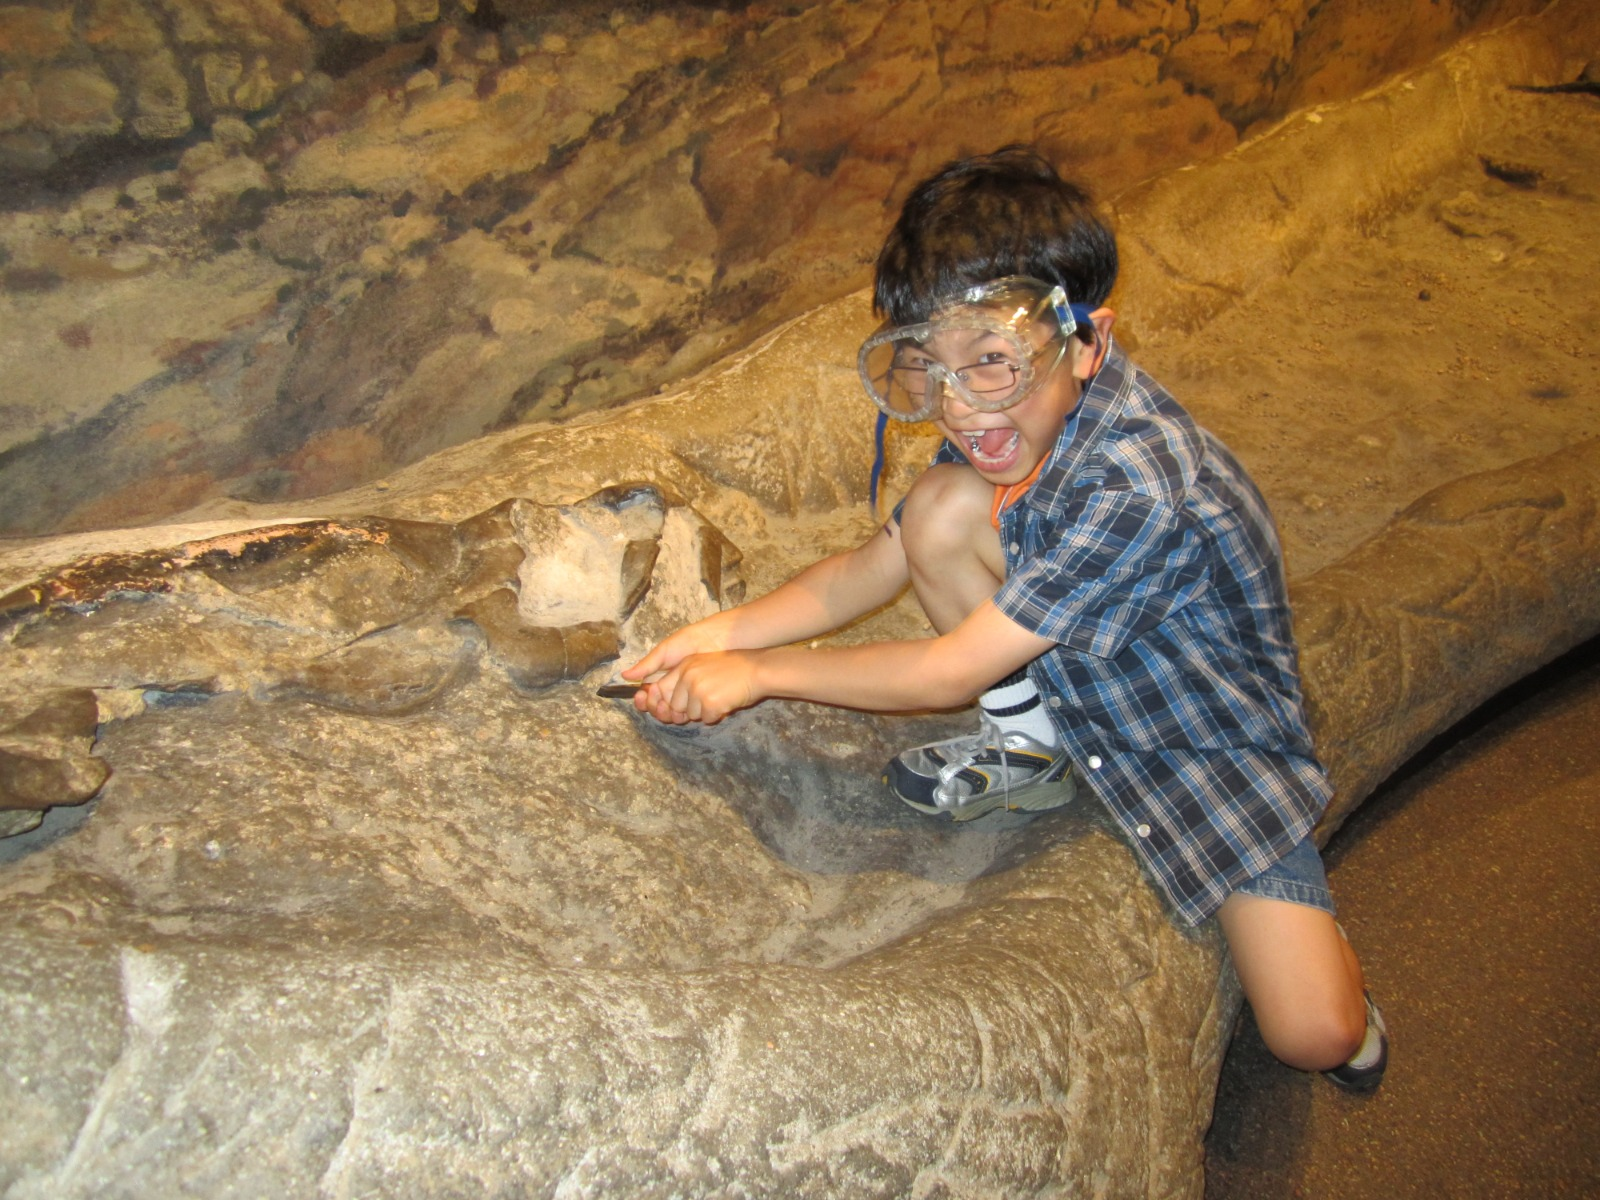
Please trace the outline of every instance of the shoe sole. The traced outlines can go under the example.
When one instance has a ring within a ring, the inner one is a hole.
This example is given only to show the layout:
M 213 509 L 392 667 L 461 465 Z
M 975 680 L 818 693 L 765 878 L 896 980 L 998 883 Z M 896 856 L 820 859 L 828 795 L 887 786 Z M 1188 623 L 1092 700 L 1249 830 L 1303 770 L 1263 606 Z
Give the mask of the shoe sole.
M 1004 792 L 990 793 L 953 809 L 943 808 L 907 798 L 890 787 L 890 791 L 903 803 L 927 815 L 936 816 L 948 814 L 955 822 L 966 822 L 996 810 L 1036 812 L 1059 808 L 1071 802 L 1076 797 L 1076 781 L 1070 771 L 1058 780 L 1043 783 L 1031 784 L 1012 792 L 1008 800 Z M 889 777 L 886 773 L 883 778 L 885 784 L 889 785 Z
M 1357 1072 L 1342 1073 L 1344 1067 L 1322 1072 L 1326 1079 L 1347 1091 L 1358 1093 L 1368 1093 L 1376 1090 L 1383 1081 L 1387 1066 L 1387 1053 L 1375 1067 Z
M 1369 1034 L 1375 1027 L 1381 1040 L 1379 1057 L 1375 1063 L 1365 1068 L 1356 1068 L 1347 1063 L 1322 1073 L 1329 1081 L 1348 1091 L 1362 1093 L 1374 1091 L 1382 1082 L 1389 1062 L 1389 1045 L 1387 1032 L 1382 1015 L 1367 990 L 1364 995 L 1368 1016 L 1368 1028 Z M 1341 937 L 1345 933 L 1340 926 Z

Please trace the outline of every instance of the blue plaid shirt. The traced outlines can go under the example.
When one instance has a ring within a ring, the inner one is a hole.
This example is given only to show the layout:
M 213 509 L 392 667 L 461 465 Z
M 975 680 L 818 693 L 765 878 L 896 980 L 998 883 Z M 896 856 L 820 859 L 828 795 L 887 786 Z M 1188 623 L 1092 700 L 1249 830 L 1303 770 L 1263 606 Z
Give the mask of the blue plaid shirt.
M 1079 772 L 1109 809 L 1180 916 L 1195 925 L 1210 916 L 1240 884 L 1269 867 L 1306 836 L 1331 795 L 1324 770 L 1315 757 L 1303 706 L 1279 543 L 1263 499 L 1231 452 L 1114 346 L 1030 490 L 1000 517 L 1008 576 L 993 599 L 1002 612 L 1027 629 L 1058 644 L 1028 667 Z M 947 443 L 934 461 L 965 461 Z

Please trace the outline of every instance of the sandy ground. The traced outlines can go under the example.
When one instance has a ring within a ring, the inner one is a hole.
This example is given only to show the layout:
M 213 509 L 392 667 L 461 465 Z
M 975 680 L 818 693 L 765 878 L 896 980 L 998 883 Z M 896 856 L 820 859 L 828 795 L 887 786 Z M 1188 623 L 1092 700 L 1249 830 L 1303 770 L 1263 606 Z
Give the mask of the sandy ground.
M 1382 1088 L 1361 1098 L 1274 1062 L 1246 1012 L 1225 1064 L 1207 1147 L 1207 1196 L 1213 1200 L 1259 1200 L 1276 1197 L 1592 1197 L 1600 1194 L 1600 877 L 1600 741 L 1600 641 L 1594 641 L 1503 695 L 1439 741 L 1364 805 L 1331 842 L 1326 854 L 1337 902 L 1393 1035 L 1391 1066 Z

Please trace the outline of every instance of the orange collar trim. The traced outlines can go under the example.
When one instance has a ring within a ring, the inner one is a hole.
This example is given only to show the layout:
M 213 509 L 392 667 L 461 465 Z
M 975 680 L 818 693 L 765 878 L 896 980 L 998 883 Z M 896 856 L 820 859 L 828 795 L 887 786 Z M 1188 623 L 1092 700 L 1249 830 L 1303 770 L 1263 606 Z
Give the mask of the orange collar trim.
M 1039 461 L 1026 479 L 1010 485 L 996 485 L 991 512 L 991 524 L 998 532 L 1000 525 L 1000 515 L 1022 499 L 1039 477 L 1047 460 L 1047 455 Z

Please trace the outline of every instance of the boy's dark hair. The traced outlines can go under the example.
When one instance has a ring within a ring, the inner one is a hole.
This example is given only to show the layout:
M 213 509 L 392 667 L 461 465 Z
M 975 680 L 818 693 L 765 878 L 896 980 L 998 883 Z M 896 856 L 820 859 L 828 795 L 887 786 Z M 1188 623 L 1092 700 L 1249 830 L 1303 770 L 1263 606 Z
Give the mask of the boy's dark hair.
M 1111 291 L 1118 270 L 1114 234 L 1094 210 L 1088 193 L 1060 177 L 1053 166 L 1029 146 L 1009 145 L 990 154 L 952 161 L 913 189 L 877 257 L 873 308 L 897 325 L 926 321 L 938 301 L 963 289 L 1006 276 L 1023 275 L 1063 285 L 1071 301 L 1099 306 Z

